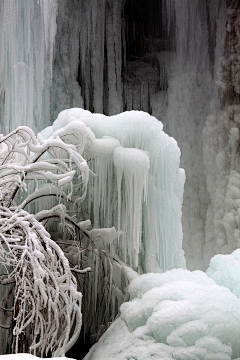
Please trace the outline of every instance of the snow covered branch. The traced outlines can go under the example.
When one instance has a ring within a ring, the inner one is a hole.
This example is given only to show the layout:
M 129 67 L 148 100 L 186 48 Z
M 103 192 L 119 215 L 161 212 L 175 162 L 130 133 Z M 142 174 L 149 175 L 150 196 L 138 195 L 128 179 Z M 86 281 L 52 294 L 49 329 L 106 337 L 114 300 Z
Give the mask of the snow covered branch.
M 73 122 L 62 129 L 53 133 L 51 137 L 46 140 L 43 139 L 39 133 L 37 138 L 32 130 L 25 126 L 19 127 L 6 136 L 2 136 L 0 142 L 0 199 L 2 206 L 11 207 L 19 188 L 27 192 L 30 181 L 33 180 L 37 183 L 36 188 L 41 183 L 50 183 L 54 185 L 58 188 L 58 195 L 60 196 L 62 190 L 68 189 L 67 200 L 71 199 L 73 192 L 73 179 L 82 185 L 82 192 L 74 202 L 82 201 L 86 194 L 89 175 L 89 169 L 87 163 L 82 156 L 80 151 L 83 151 L 86 140 L 86 129 L 82 126 L 78 126 Z M 76 144 L 76 138 L 78 141 L 77 145 L 69 144 L 71 135 Z M 27 205 L 23 202 L 22 206 Z M 44 196 L 44 190 L 41 195 Z
M 82 321 L 81 308 L 82 295 L 77 290 L 76 280 L 72 274 L 68 261 L 59 246 L 54 242 L 41 224 L 31 215 L 23 210 L 10 211 L 0 207 L 0 262 L 6 271 L 8 280 L 14 280 L 16 284 L 15 290 L 13 332 L 14 337 L 13 352 L 21 352 L 24 340 L 30 342 L 29 351 L 34 354 L 46 355 L 50 350 L 53 356 L 62 356 L 72 346 L 79 336 Z
M 73 205 L 72 199 L 74 189 L 73 182 L 78 183 L 78 193 L 73 200 L 78 203 L 83 200 L 86 194 L 89 175 L 89 169 L 87 163 L 81 155 L 87 138 L 85 125 L 79 126 L 73 123 L 57 131 L 49 139 L 44 140 L 40 134 L 36 137 L 33 131 L 25 126 L 21 126 L 6 136 L 1 136 L 0 143 L 0 263 L 5 270 L 0 279 L 2 285 L 14 284 L 15 290 L 12 324 L 4 324 L 0 326 L 5 329 L 12 329 L 13 335 L 12 351 L 16 353 L 28 351 L 41 356 L 49 354 L 53 356 L 63 356 L 79 337 L 82 321 L 81 308 L 82 294 L 78 292 L 76 280 L 71 271 L 68 261 L 60 247 L 51 239 L 48 233 L 40 222 L 51 218 L 58 217 L 64 226 L 66 220 L 71 223 L 71 218 L 66 215 L 66 207 L 60 204 L 48 210 L 41 211 L 35 216 L 28 213 L 25 208 L 40 199 L 54 197 L 59 201 L 64 199 Z M 2 311 L 9 311 L 1 306 Z

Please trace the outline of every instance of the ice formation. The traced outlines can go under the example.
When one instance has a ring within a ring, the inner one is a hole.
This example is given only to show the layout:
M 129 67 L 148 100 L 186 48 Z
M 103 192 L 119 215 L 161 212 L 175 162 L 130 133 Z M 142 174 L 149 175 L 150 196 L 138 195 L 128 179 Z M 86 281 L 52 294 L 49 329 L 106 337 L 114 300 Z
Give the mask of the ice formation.
M 110 344 L 116 336 L 127 344 L 122 356 L 144 358 L 157 353 L 164 358 L 218 360 L 240 357 L 238 346 L 230 345 L 223 339 L 231 333 L 233 340 L 237 332 L 238 319 L 233 319 L 235 310 L 228 313 L 224 307 L 224 299 L 236 304 L 236 314 L 239 309 L 239 288 L 237 284 L 239 256 L 238 252 L 240 232 L 239 120 L 239 1 L 209 0 L 173 0 L 153 1 L 89 0 L 34 1 L 3 0 L 0 4 L 0 81 L 0 103 L 1 131 L 7 132 L 18 124 L 27 124 L 39 129 L 50 124 L 61 110 L 71 107 L 83 107 L 91 111 L 112 115 L 124 110 L 144 110 L 150 112 L 163 123 L 165 132 L 176 139 L 181 150 L 181 166 L 187 171 L 183 204 L 183 247 L 189 269 L 208 269 L 207 273 L 218 285 L 201 273 L 194 273 L 183 283 L 175 279 L 170 282 L 180 297 L 181 287 L 188 295 L 189 283 L 199 291 L 215 292 L 220 319 L 228 323 L 223 332 L 215 333 L 218 319 L 212 312 L 211 304 L 200 304 L 197 294 L 190 294 L 193 318 L 175 326 L 161 345 L 155 341 L 160 339 L 149 314 L 145 325 L 139 326 L 131 333 L 123 320 L 117 320 L 113 334 L 107 333 L 102 341 Z M 63 112 L 54 124 L 41 132 L 45 139 L 68 121 L 72 122 L 81 119 L 92 131 L 86 131 L 85 154 L 96 176 L 91 177 L 86 208 L 94 217 L 95 231 L 99 226 L 119 228 L 116 241 L 108 234 L 107 247 L 113 255 L 116 243 L 121 242 L 118 255 L 140 271 L 159 271 L 185 265 L 181 246 L 181 223 L 174 220 L 180 215 L 184 177 L 182 170 L 170 172 L 179 168 L 179 153 L 175 152 L 175 142 L 164 134 L 160 124 L 149 127 L 146 114 L 138 113 L 142 124 L 134 120 L 136 113 L 127 113 L 110 118 L 77 109 Z M 194 304 L 214 315 L 209 318 L 195 319 Z M 131 342 L 145 347 L 143 352 L 132 353 Z M 131 302 L 123 306 L 122 316 L 127 322 L 126 309 L 131 307 Z M 131 166 L 126 160 L 130 155 L 139 165 Z M 141 333 L 149 325 L 153 336 Z M 138 193 L 132 192 L 133 182 L 138 184 Z M 131 244 L 126 236 L 128 232 L 135 241 Z M 124 221 L 129 210 L 131 223 Z M 141 303 L 143 298 L 133 298 L 132 302 Z M 189 331 L 194 332 L 194 339 L 185 334 Z M 197 284 L 197 274 L 204 284 Z M 164 300 L 155 306 L 163 306 Z M 157 143 L 151 141 L 156 135 Z M 164 158 L 171 160 L 165 164 Z M 139 211 L 136 218 L 135 207 Z M 186 297 L 180 301 L 190 301 Z M 144 233 L 140 236 L 141 226 Z
M 111 326 L 96 345 L 92 348 L 84 360 L 101 360 L 107 358 L 122 360 L 128 359 L 143 360 L 152 358 L 168 360 L 172 359 L 179 360 L 228 360 L 240 358 L 240 310 L 239 287 L 238 282 L 233 280 L 231 284 L 227 283 L 229 272 L 237 279 L 240 269 L 239 252 L 228 255 L 225 259 L 217 257 L 211 260 L 211 270 L 207 271 L 213 278 L 208 277 L 204 272 L 198 271 L 191 272 L 183 269 L 174 269 L 161 274 L 150 273 L 138 276 L 129 284 L 130 301 L 122 305 L 120 309 L 120 317 Z M 226 263 L 230 260 L 230 256 L 235 259 L 235 263 L 231 270 L 226 269 Z M 213 279 L 218 279 L 219 286 Z
M 215 166 L 215 158 L 219 158 L 218 151 L 210 142 L 224 136 L 221 111 L 226 111 L 225 125 L 231 129 L 231 115 L 227 108 L 227 103 L 232 104 L 231 98 L 239 93 L 239 57 L 237 51 L 238 23 L 235 19 L 238 11 L 233 2 L 227 6 L 224 0 L 162 1 L 153 0 L 150 6 L 146 0 L 135 6 L 135 2 L 118 0 L 104 1 L 97 0 L 81 1 L 73 0 L 27 1 L 3 0 L 0 5 L 1 27 L 1 76 L 0 101 L 1 127 L 4 132 L 18 124 L 26 124 L 39 129 L 47 126 L 61 110 L 71 107 L 83 107 L 93 112 L 99 112 L 111 115 L 126 110 L 142 110 L 150 112 L 163 123 L 165 131 L 176 139 L 181 149 L 181 165 L 187 173 L 183 203 L 183 245 L 189 269 L 206 269 L 210 258 L 218 252 L 231 252 L 234 248 L 228 246 L 233 236 L 225 233 L 219 224 L 219 211 L 227 212 L 224 197 L 229 169 L 220 169 L 221 176 L 215 181 L 217 190 L 213 192 L 209 182 L 212 170 Z M 208 133 L 212 120 L 206 119 L 211 112 L 218 124 L 216 133 L 211 132 L 211 140 Z M 222 107 L 219 95 L 224 92 L 226 108 Z M 224 141 L 217 146 L 223 146 L 226 154 L 230 147 Z M 238 171 L 236 164 L 232 164 L 231 170 Z M 219 193 L 221 187 L 221 201 Z M 218 240 L 219 233 L 222 240 Z
M 51 0 L 47 1 L 41 0 L 37 1 L 31 0 L 8 0 L 1 2 L 0 9 L 1 14 L 0 29 L 0 45 L 1 49 L 0 60 L 0 77 L 1 81 L 0 90 L 0 106 L 1 122 L 1 131 L 7 133 L 20 125 L 27 125 L 40 130 L 47 121 L 49 121 L 50 88 L 52 73 L 53 49 L 57 28 L 56 19 L 58 4 L 58 0 Z
M 201 135 L 208 115 L 212 112 L 220 124 L 221 114 L 215 113 L 219 106 L 218 99 L 218 90 L 222 82 L 221 63 L 224 54 L 227 10 L 225 1 L 220 0 L 168 1 L 153 1 L 150 7 L 147 1 L 141 1 L 141 7 L 130 1 L 113 1 L 108 2 L 96 0 L 82 1 L 80 7 L 76 1 L 65 0 L 59 3 L 58 26 L 54 56 L 51 112 L 53 120 L 62 109 L 74 106 L 83 107 L 93 112 L 102 112 L 109 115 L 115 114 L 123 110 L 142 110 L 150 112 L 163 123 L 165 131 L 176 139 L 181 149 L 181 165 L 187 173 L 183 203 L 183 230 L 184 236 L 183 245 L 189 269 L 206 269 L 210 258 L 220 250 L 225 253 L 226 245 L 218 246 L 215 233 L 219 232 L 218 225 L 211 225 L 213 217 L 218 216 L 214 209 L 218 197 L 217 192 L 212 193 L 208 184 L 211 173 L 207 164 L 206 151 L 208 138 Z M 233 68 L 237 71 L 237 61 L 234 56 Z M 224 130 L 219 127 L 219 135 L 224 137 Z M 222 183 L 222 193 L 226 184 Z M 210 168 L 214 167 L 215 159 Z M 213 139 L 218 137 L 211 134 Z M 228 62 L 232 61 L 230 56 Z
M 185 261 L 182 249 L 181 209 L 182 198 L 185 175 L 183 170 L 179 168 L 180 151 L 174 139 L 165 134 L 162 130 L 162 124 L 153 117 L 143 112 L 132 111 L 109 117 L 98 114 L 93 114 L 82 109 L 74 108 L 61 112 L 51 127 L 44 130 L 42 134 L 45 138 L 65 125 L 73 123 L 82 127 L 83 122 L 89 129 L 84 155 L 89 162 L 89 167 L 97 176 L 90 177 L 89 192 L 89 198 L 86 211 L 93 215 L 93 227 L 114 227 L 123 233 L 118 235 L 118 254 L 122 260 L 140 272 L 159 271 L 170 269 L 176 267 L 185 267 Z
M 210 263 L 206 273 L 210 277 L 219 285 L 229 288 L 232 292 L 234 294 L 240 299 L 240 284 L 239 280 L 240 276 L 240 249 L 237 249 L 232 253 L 228 255 L 215 255 L 210 261 Z
M 239 158 L 238 153 L 240 113 L 240 107 L 237 105 L 231 105 L 226 109 L 217 113 L 215 112 L 209 115 L 207 119 L 203 134 L 205 140 L 203 148 L 204 158 L 206 173 L 207 186 L 211 201 L 208 208 L 206 225 L 207 231 L 206 241 L 204 249 L 204 255 L 207 261 L 216 253 L 219 254 L 230 253 L 240 246 L 239 239 L 239 194 L 240 177 L 239 174 Z

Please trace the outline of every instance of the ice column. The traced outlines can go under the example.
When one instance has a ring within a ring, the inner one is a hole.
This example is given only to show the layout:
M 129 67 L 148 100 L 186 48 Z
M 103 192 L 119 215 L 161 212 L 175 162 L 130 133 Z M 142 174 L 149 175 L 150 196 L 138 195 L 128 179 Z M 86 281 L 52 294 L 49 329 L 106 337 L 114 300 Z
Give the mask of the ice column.
M 185 267 L 185 260 L 182 249 L 181 207 L 185 177 L 184 170 L 179 169 L 180 151 L 175 140 L 162 131 L 162 123 L 145 112 L 132 111 L 109 117 L 76 108 L 62 111 L 53 124 L 53 130 L 71 121 L 78 120 L 85 123 L 95 135 L 86 147 L 85 158 L 90 159 L 89 164 L 97 176 L 93 178 L 90 184 L 90 200 L 87 205 L 86 212 L 92 215 L 94 226 L 101 228 L 115 226 L 115 228 L 123 231 L 117 242 L 116 251 L 123 260 L 140 272 L 156 272 L 177 267 Z
M 131 266 L 131 267 L 136 269 L 138 265 L 138 257 L 141 249 L 142 227 L 142 208 L 144 203 L 147 204 L 148 177 L 148 173 L 150 165 L 149 158 L 146 152 L 142 150 L 133 148 L 125 148 L 120 146 L 115 149 L 113 158 L 117 176 L 118 202 L 118 229 L 123 231 L 123 235 L 119 243 L 119 247 L 123 249 L 123 260 Z
M 53 72 L 50 96 L 51 100 L 50 109 L 50 116 L 51 120 L 55 119 L 60 111 L 69 107 L 83 107 L 83 101 L 81 95 L 81 88 L 78 82 L 79 51 L 80 37 L 85 35 L 86 30 L 84 26 L 81 26 L 81 11 L 82 1 L 74 0 L 62 0 L 58 2 L 58 12 L 56 20 L 57 22 L 57 34 L 56 32 L 53 60 Z

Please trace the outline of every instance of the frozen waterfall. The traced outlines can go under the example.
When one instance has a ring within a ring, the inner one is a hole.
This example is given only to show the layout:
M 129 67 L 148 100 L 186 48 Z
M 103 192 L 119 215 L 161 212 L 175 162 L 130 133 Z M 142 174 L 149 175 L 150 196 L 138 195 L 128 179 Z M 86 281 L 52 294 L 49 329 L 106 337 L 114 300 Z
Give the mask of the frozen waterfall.
M 31 0 L 9 0 L 0 2 L 0 45 L 1 49 L 0 58 L 0 109 L 1 121 L 0 128 L 2 132 L 7 133 L 20 125 L 27 125 L 39 130 L 49 123 L 50 87 L 52 75 L 53 52 L 55 37 L 57 29 L 56 18 L 58 6 L 58 0 L 52 0 L 47 1 L 41 0 L 35 1 Z
M 114 236 L 108 238 L 106 246 L 112 256 L 117 257 L 143 275 L 134 274 L 129 289 L 130 302 L 121 306 L 120 317 L 86 359 L 104 359 L 107 355 L 113 359 L 131 359 L 146 360 L 146 356 L 161 359 L 231 360 L 240 358 L 239 309 L 239 286 L 236 280 L 239 276 L 240 222 L 240 159 L 239 155 L 240 127 L 240 104 L 239 1 L 230 0 L 60 0 L 1 0 L 0 8 L 0 130 L 5 134 L 19 125 L 27 125 L 38 131 L 46 138 L 55 130 L 73 121 L 78 121 L 88 128 L 89 140 L 83 154 L 95 176 L 90 178 L 87 198 L 84 203 L 84 211 L 90 214 L 96 235 L 99 228 L 111 228 Z M 115 346 L 116 339 L 121 339 L 125 347 Z M 137 350 L 139 346 L 146 350 L 142 353 Z
M 226 228 L 219 225 L 219 221 L 230 219 L 227 201 L 226 189 L 229 168 L 222 169 L 217 192 L 212 191 L 213 179 L 211 171 L 215 166 L 215 159 L 221 159 L 221 148 L 226 147 L 226 153 L 237 150 L 230 145 L 232 140 L 220 142 L 217 146 L 210 144 L 209 130 L 212 126 L 211 113 L 219 124 L 216 138 L 225 137 L 223 128 L 237 128 L 236 124 L 231 124 L 231 111 L 226 114 L 225 125 L 221 126 L 222 120 L 220 94 L 230 76 L 223 69 L 223 64 L 229 56 L 226 49 L 226 44 L 231 42 L 231 36 L 237 35 L 236 11 L 234 3 L 228 6 L 236 14 L 227 15 L 226 2 L 222 0 L 166 1 L 152 1 L 151 6 L 144 0 L 131 2 L 122 0 L 100 1 L 52 0 L 48 2 L 28 0 L 26 1 L 1 1 L 1 67 L 0 110 L 2 131 L 5 132 L 19 124 L 28 124 L 39 130 L 51 124 L 59 112 L 67 108 L 80 107 L 94 112 L 113 115 L 125 110 L 143 110 L 152 114 L 163 123 L 165 132 L 176 139 L 181 150 L 181 166 L 186 170 L 186 179 L 183 203 L 183 247 L 189 269 L 206 269 L 211 257 L 218 252 L 230 252 L 237 246 L 237 242 Z M 218 206 L 217 194 L 221 193 L 221 212 Z M 225 41 L 226 21 L 228 21 L 229 36 Z M 236 163 L 231 160 L 231 170 L 238 171 Z M 232 68 L 237 70 L 238 59 L 233 61 Z M 238 76 L 235 76 L 235 88 L 238 88 Z M 237 237 L 238 224 L 234 224 L 234 230 Z M 228 97 L 229 105 L 233 101 Z M 222 239 L 220 244 L 218 233 Z
M 175 140 L 163 132 L 161 123 L 147 113 L 137 111 L 125 112 L 121 114 L 109 117 L 99 114 L 93 114 L 88 111 L 77 108 L 61 111 L 52 126 L 46 128 L 41 134 L 45 137 L 50 136 L 52 132 L 74 121 L 83 122 L 95 135 L 90 137 L 91 143 L 85 147 L 84 156 L 88 162 L 91 170 L 97 175 L 90 178 L 88 201 L 87 204 L 82 206 L 87 213 L 92 215 L 93 228 L 114 227 L 119 231 L 115 252 L 124 262 L 139 272 L 160 272 L 164 270 L 180 267 L 185 267 L 185 260 L 182 248 L 181 210 L 185 173 L 183 169 L 179 169 L 180 157 L 180 152 Z

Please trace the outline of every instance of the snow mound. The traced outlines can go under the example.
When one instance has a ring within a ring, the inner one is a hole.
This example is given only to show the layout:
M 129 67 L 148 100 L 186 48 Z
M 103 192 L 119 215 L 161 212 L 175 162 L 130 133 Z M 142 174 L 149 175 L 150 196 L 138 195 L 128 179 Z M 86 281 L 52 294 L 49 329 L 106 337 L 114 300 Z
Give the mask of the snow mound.
M 225 255 L 217 255 L 212 258 L 206 273 L 210 277 L 218 284 L 225 287 L 229 288 L 239 299 L 240 297 L 240 248 L 231 253 L 233 254 Z
M 192 272 L 181 269 L 174 269 L 161 274 L 149 273 L 135 278 L 129 286 L 130 301 L 121 305 L 121 313 L 120 317 L 103 336 L 99 343 L 90 352 L 84 360 L 99 360 L 108 358 L 119 360 L 133 359 L 138 360 L 154 359 L 197 360 L 227 360 L 235 359 L 240 356 L 240 300 L 227 288 L 217 284 L 203 272 L 199 271 Z

